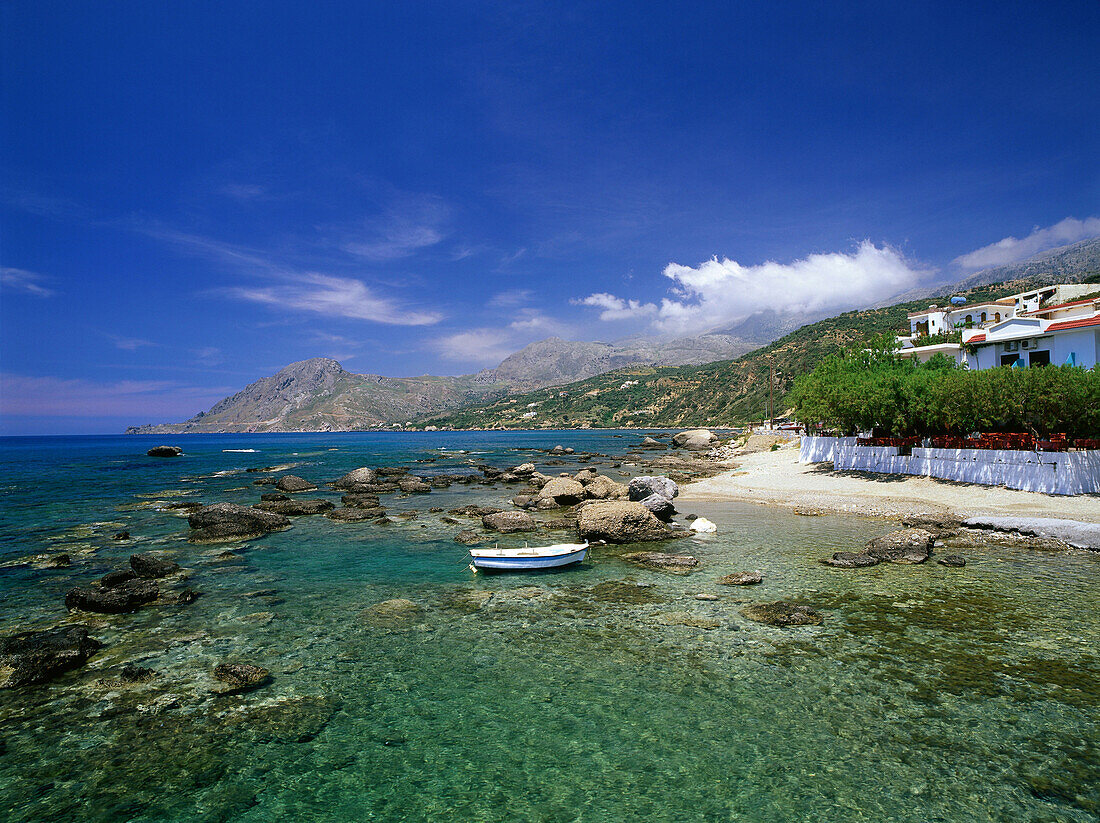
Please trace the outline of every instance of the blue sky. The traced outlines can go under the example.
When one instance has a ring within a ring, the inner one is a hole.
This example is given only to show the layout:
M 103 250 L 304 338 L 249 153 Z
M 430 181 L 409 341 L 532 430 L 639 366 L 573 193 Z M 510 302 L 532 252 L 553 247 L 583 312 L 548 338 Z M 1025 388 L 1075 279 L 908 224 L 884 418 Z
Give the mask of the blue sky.
M 1100 3 L 810 4 L 454 3 L 14 2 L 0 6 L 3 177 L 0 181 L 0 433 L 120 431 L 127 424 L 182 419 L 293 360 L 332 355 L 352 371 L 393 375 L 473 372 L 533 340 L 550 336 L 610 340 L 637 333 L 693 334 L 728 325 L 765 306 L 839 312 L 928 280 L 945 279 L 1100 232 Z

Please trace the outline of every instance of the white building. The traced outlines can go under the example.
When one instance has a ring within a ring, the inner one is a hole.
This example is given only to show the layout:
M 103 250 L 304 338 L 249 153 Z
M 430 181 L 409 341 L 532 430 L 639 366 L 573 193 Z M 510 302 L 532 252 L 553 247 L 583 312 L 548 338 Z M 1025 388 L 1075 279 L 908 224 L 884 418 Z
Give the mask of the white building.
M 1021 293 L 998 300 L 945 308 L 930 306 L 927 310 L 909 313 L 910 336 L 898 338 L 899 354 L 926 362 L 936 354 L 944 354 L 966 368 L 980 369 L 1003 365 L 1026 365 L 1065 364 L 1092 367 L 1097 363 L 1100 329 L 1100 299 L 1076 299 L 1100 290 L 1096 284 L 1061 284 Z

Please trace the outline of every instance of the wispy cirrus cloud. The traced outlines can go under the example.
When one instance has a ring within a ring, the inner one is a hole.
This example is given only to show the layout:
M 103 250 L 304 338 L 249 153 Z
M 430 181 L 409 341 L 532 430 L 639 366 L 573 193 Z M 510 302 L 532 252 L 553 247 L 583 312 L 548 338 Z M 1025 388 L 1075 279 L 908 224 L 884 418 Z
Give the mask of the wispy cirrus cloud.
M 1 267 L 0 272 L 0 289 L 23 293 L 43 298 L 47 298 L 55 295 L 56 291 L 43 285 L 49 279 L 38 273 L 11 267 Z
M 1011 236 L 958 257 L 953 261 L 956 265 L 969 269 L 979 269 L 1012 263 L 1050 249 L 1100 235 L 1100 217 L 1089 217 L 1084 220 L 1068 217 L 1053 225 L 1045 228 L 1035 227 L 1031 233 L 1021 239 Z
M 430 341 L 427 347 L 447 360 L 479 366 L 494 366 L 531 342 L 551 336 L 570 337 L 573 331 L 571 327 L 532 308 L 520 309 L 509 324 L 498 327 L 478 327 L 443 336 Z
M 134 351 L 142 348 L 159 346 L 155 342 L 140 338 L 133 338 L 107 333 L 105 335 L 118 349 L 126 351 Z
M 842 311 L 869 304 L 895 294 L 930 276 L 932 272 L 908 260 L 892 246 L 877 246 L 865 239 L 854 251 L 814 254 L 790 263 L 769 262 L 747 266 L 726 258 L 713 258 L 693 268 L 671 262 L 662 273 L 676 284 L 670 290 L 672 297 L 663 298 L 659 304 L 622 299 L 607 293 L 596 293 L 575 302 L 602 309 L 600 319 L 607 321 L 647 318 L 656 331 L 676 335 L 698 334 L 733 324 L 765 309 L 781 313 L 813 313 Z
M 513 289 L 496 293 L 487 300 L 486 307 L 494 309 L 513 309 L 530 302 L 534 296 L 533 290 L 529 289 Z
M 374 262 L 385 262 L 407 257 L 422 249 L 436 245 L 446 237 L 445 227 L 450 215 L 450 210 L 441 198 L 423 195 L 402 195 L 379 217 L 365 219 L 357 226 L 347 231 L 348 235 L 340 245 L 341 250 L 357 258 Z
M 391 325 L 417 326 L 437 324 L 443 317 L 439 312 L 411 310 L 388 298 L 380 296 L 360 280 L 308 272 L 286 276 L 283 283 L 261 286 L 243 286 L 226 289 L 226 293 L 236 298 L 266 305 L 278 309 L 307 311 L 331 317 L 342 317 Z

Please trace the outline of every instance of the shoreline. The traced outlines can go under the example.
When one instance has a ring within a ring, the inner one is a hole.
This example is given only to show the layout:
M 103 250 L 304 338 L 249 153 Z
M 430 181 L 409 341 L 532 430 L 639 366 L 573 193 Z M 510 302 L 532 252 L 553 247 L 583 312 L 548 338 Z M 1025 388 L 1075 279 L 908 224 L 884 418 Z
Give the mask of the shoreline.
M 919 514 L 950 514 L 964 518 L 981 516 L 1044 517 L 1100 524 L 1100 495 L 1063 496 L 1021 491 L 995 486 L 961 483 L 916 476 L 833 471 L 831 463 L 802 465 L 798 461 L 798 442 L 775 450 L 734 456 L 721 462 L 731 468 L 721 474 L 684 485 L 679 498 L 684 501 L 745 501 L 791 508 L 807 514 L 842 513 L 894 519 Z

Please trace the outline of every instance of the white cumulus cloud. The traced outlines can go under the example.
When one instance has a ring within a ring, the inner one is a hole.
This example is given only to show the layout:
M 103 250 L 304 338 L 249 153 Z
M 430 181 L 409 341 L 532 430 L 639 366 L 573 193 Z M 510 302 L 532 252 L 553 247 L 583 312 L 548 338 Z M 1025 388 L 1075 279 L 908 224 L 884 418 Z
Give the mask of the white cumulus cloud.
M 605 293 L 594 294 L 577 302 L 603 309 L 599 318 L 606 320 L 649 317 L 653 326 L 661 332 L 680 335 L 697 334 L 734 324 L 764 310 L 780 313 L 811 313 L 838 312 L 870 304 L 898 293 L 931 274 L 909 261 L 896 249 L 887 245 L 880 247 L 865 239 L 854 251 L 814 254 L 790 263 L 767 262 L 757 265 L 743 265 L 733 260 L 713 258 L 695 267 L 671 263 L 662 273 L 676 284 L 670 290 L 672 297 L 663 298 L 659 305 L 624 299 Z
M 1084 220 L 1068 217 L 1058 223 L 1046 228 L 1035 227 L 1033 231 L 1023 238 L 1009 237 L 958 257 L 952 262 L 964 268 L 981 269 L 1016 262 L 1051 248 L 1072 243 L 1100 235 L 1100 217 L 1089 217 Z

